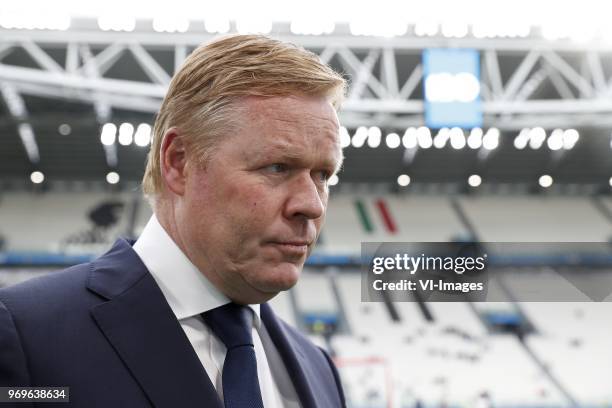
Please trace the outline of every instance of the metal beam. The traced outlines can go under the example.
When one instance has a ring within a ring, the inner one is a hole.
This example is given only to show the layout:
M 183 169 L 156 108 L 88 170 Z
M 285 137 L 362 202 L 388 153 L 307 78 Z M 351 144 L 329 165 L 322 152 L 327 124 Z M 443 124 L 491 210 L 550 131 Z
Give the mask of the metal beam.
M 591 76 L 598 96 L 602 96 L 605 92 L 606 86 L 606 82 L 602 65 L 600 57 L 598 53 L 593 51 L 587 51 L 587 62 L 590 68 Z
M 472 47 L 483 51 L 481 92 L 485 125 L 500 123 L 511 127 L 510 118 L 535 126 L 547 123 L 566 123 L 569 119 L 585 124 L 587 117 L 593 126 L 608 126 L 611 111 L 608 95 L 612 96 L 612 80 L 606 81 L 605 74 L 610 68 L 612 47 L 595 46 L 588 49 L 532 39 L 514 40 L 495 40 L 420 38 L 379 39 L 370 37 L 332 36 L 293 36 L 281 34 L 280 38 L 320 51 L 322 60 L 338 63 L 354 78 L 348 91 L 352 97 L 343 106 L 342 116 L 362 125 L 386 124 L 399 125 L 407 123 L 423 124 L 423 97 L 415 93 L 424 73 L 419 58 L 400 58 L 406 54 L 419 55 L 423 48 L 441 46 Z M 37 54 L 39 60 L 51 57 L 41 49 L 62 48 L 66 51 L 65 66 L 52 68 L 48 62 L 41 70 L 0 63 L 0 81 L 10 82 L 21 93 L 95 104 L 100 117 L 107 117 L 113 107 L 140 112 L 156 112 L 165 94 L 170 71 L 177 69 L 183 62 L 188 50 L 214 36 L 189 34 L 77 32 L 60 33 L 31 31 L 0 30 L 0 55 L 9 53 L 21 44 L 34 41 L 29 53 Z M 111 67 L 121 69 L 121 57 L 129 48 L 145 72 L 141 80 L 121 80 L 104 77 Z M 164 65 L 152 58 L 152 50 L 171 50 L 175 59 Z M 551 96 L 535 92 L 547 77 L 560 95 Z M 566 61 L 570 59 L 583 59 L 589 72 L 580 74 Z M 510 79 L 504 83 L 500 69 L 510 73 Z M 90 48 L 104 49 L 94 56 Z M 356 56 L 362 54 L 369 55 L 363 62 Z M 381 70 L 374 69 L 381 55 Z M 575 98 L 576 89 L 581 91 L 577 99 L 563 100 L 570 97 Z M 397 77 L 404 78 L 408 76 L 402 85 Z M 516 55 L 525 57 L 517 62 Z M 84 62 L 79 67 L 79 57 Z
M 343 47 L 338 50 L 339 54 L 346 62 L 350 66 L 356 77 L 354 82 L 351 85 L 351 89 L 349 92 L 349 98 L 355 98 L 360 96 L 366 83 L 374 93 L 380 98 L 382 98 L 387 95 L 387 91 L 379 81 L 372 75 L 371 70 L 379 55 L 380 51 L 377 49 L 371 50 L 363 63 L 354 55 L 352 51 L 345 47 Z
M 419 62 L 419 64 L 415 66 L 411 73 L 402 87 L 399 94 L 399 99 L 409 99 L 412 94 L 422 79 L 422 66 Z
M 505 100 L 510 100 L 515 94 L 519 89 L 528 76 L 540 56 L 539 52 L 535 50 L 531 50 L 524 58 L 518 68 L 514 72 L 507 84 L 502 96 L 500 99 Z
M 569 41 L 551 41 L 539 38 L 493 39 L 487 39 L 465 38 L 457 39 L 438 37 L 418 37 L 406 36 L 390 38 L 369 37 L 335 34 L 329 36 L 297 35 L 282 32 L 274 36 L 278 39 L 291 42 L 309 48 L 321 49 L 331 43 L 341 46 L 357 49 L 364 49 L 380 47 L 383 43 L 403 52 L 412 52 L 418 55 L 424 48 L 473 48 L 479 50 L 490 50 L 525 53 L 531 50 L 580 53 L 584 51 L 584 45 Z M 138 32 L 106 32 L 98 30 L 77 30 L 61 31 L 39 30 L 0 30 L 2 42 L 18 42 L 28 39 L 40 44 L 62 48 L 68 37 L 73 41 L 98 46 L 117 42 L 122 43 L 136 42 L 146 47 L 154 47 L 160 49 L 172 50 L 176 45 L 195 47 L 213 39 L 217 35 L 204 32 L 172 33 Z M 602 41 L 588 45 L 591 50 L 599 52 L 612 52 L 612 43 Z
M 397 74 L 397 66 L 395 58 L 395 54 L 394 50 L 390 47 L 384 47 L 382 57 L 382 64 L 383 82 L 388 92 L 388 96 L 391 98 L 397 98 L 399 94 L 399 88 Z
M 71 42 L 67 44 L 65 67 L 65 71 L 69 74 L 73 75 L 77 73 L 77 69 L 79 65 L 79 53 L 78 44 Z
M 555 53 L 551 51 L 543 53 L 543 57 L 573 85 L 585 95 L 591 96 L 595 93 L 590 83 L 571 67 L 568 63 Z
M 150 113 L 157 113 L 161 104 L 161 99 L 157 98 L 143 97 L 135 95 L 119 95 L 100 92 L 96 96 L 88 90 L 70 90 L 62 89 L 56 86 L 27 83 L 18 83 L 14 85 L 20 94 L 26 95 L 30 95 L 63 100 L 77 101 L 93 105 L 99 100 L 98 96 L 103 99 L 112 107 L 135 112 Z
M 336 52 L 336 48 L 332 45 L 327 45 L 322 51 L 319 55 L 320 60 L 324 63 L 327 64 L 329 63 Z
M 574 99 L 575 97 L 573 93 L 563 78 L 547 61 L 544 65 L 544 68 L 551 82 L 558 93 L 563 99 Z
M 482 82 L 480 84 L 480 95 L 482 100 L 485 101 L 492 100 L 494 99 L 491 91 L 486 83 Z
M 93 56 L 87 60 L 80 69 L 81 72 L 86 72 L 94 65 L 99 75 L 103 75 L 121 56 L 125 49 L 125 45 L 118 43 L 113 43 L 108 45 L 105 49 L 95 56 Z
M 99 126 L 101 127 L 103 123 L 109 121 L 112 111 L 112 107 L 102 92 L 93 92 L 94 104 L 94 108 Z M 84 65 L 85 75 L 91 79 L 95 80 L 99 80 L 100 74 L 98 66 L 88 45 L 84 44 L 81 47 L 81 54 L 84 61 Z M 102 146 L 105 153 L 106 162 L 109 168 L 116 168 L 118 161 L 117 149 L 115 144 L 107 145 L 103 144 Z
M 612 100 L 531 100 L 527 101 L 492 101 L 483 103 L 483 111 L 486 113 L 515 113 L 550 114 L 573 113 L 612 113 Z
M 6 82 L 0 82 L 0 94 L 4 100 L 11 116 L 17 125 L 18 133 L 29 160 L 33 164 L 38 164 L 40 160 L 40 155 L 34 132 L 31 124 L 27 122 L 28 114 L 25 102 L 22 97 L 16 89 L 14 85 Z
M 35 60 L 40 67 L 48 71 L 53 72 L 59 73 L 63 72 L 62 67 L 39 47 L 38 45 L 31 41 L 24 41 L 20 44 L 26 52 Z
M 497 53 L 493 50 L 488 50 L 484 52 L 484 57 L 487 75 L 489 81 L 491 93 L 492 98 L 498 98 L 502 95 L 503 91 L 503 87 L 500 70 L 498 62 Z
M 177 45 L 174 50 L 174 68 L 173 72 L 176 73 L 180 68 L 187 57 L 187 47 L 183 45 Z
M 18 132 L 23 146 L 25 150 L 29 160 L 32 164 L 37 165 L 40 161 L 40 155 L 34 132 L 32 127 L 28 122 L 18 123 Z
M 0 41 L 0 61 L 13 51 L 14 47 L 12 43 L 1 43 Z
M 0 79 L 11 81 L 50 85 L 54 85 L 60 88 L 67 88 L 81 90 L 101 91 L 107 93 L 137 95 L 149 97 L 163 98 L 166 91 L 166 87 L 161 85 L 134 81 L 103 78 L 89 78 L 77 75 L 61 74 L 53 74 L 35 69 L 11 66 L 0 64 Z
M 168 85 L 171 78 L 157 62 L 140 44 L 132 43 L 129 48 L 140 66 L 150 79 L 154 82 L 163 85 Z

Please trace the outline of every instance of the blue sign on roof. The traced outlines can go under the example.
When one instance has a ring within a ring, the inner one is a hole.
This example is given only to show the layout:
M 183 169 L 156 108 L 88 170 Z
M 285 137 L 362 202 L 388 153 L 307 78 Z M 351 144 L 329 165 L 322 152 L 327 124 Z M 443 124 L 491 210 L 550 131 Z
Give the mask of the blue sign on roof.
M 478 51 L 471 49 L 425 49 L 423 53 L 423 69 L 425 109 L 425 123 L 429 128 L 458 127 L 468 129 L 476 127 L 482 127 L 483 118 L 480 94 L 480 60 Z

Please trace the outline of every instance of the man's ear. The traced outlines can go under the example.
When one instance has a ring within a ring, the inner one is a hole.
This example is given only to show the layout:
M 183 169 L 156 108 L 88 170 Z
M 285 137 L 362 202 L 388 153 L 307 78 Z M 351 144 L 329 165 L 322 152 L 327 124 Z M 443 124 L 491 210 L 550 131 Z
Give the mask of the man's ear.
M 166 187 L 172 192 L 178 195 L 182 196 L 185 191 L 187 163 L 186 146 L 179 129 L 174 127 L 167 130 L 163 137 L 160 152 L 161 175 Z

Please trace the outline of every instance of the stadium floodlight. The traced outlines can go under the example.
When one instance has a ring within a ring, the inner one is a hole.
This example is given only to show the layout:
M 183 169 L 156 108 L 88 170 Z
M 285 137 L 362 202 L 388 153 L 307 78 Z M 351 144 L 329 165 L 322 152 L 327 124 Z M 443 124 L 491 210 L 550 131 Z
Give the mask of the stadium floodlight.
M 398 185 L 405 187 L 409 185 L 411 181 L 411 180 L 409 176 L 405 174 L 402 174 L 398 176 L 397 181 Z
M 116 184 L 120 181 L 120 177 L 118 173 L 114 171 L 111 171 L 107 173 L 106 177 L 106 181 L 110 184 Z
M 398 134 L 396 133 L 389 133 L 386 137 L 386 144 L 388 148 L 394 149 L 400 146 L 401 142 L 401 140 Z
M 297 19 L 290 22 L 290 30 L 293 34 L 300 35 L 317 35 L 330 34 L 334 31 L 335 27 L 335 23 L 332 21 L 304 19 Z
M 136 19 L 131 16 L 119 14 L 113 14 L 111 15 L 106 15 L 98 17 L 97 21 L 100 29 L 104 31 L 123 31 L 130 32 L 134 31 L 136 23 Z
M 345 126 L 341 126 L 339 131 L 340 141 L 341 147 L 344 148 L 348 147 L 351 143 L 351 138 L 346 127 Z
M 376 126 L 373 126 L 368 129 L 368 135 L 367 140 L 368 146 L 372 148 L 376 148 L 380 145 L 381 141 L 382 134 L 380 128 Z
M 46 13 L 37 12 L 30 10 L 17 11 L 3 10 L 0 14 L 0 27 L 7 29 L 52 30 L 58 30 L 62 31 L 66 30 L 70 27 L 71 21 L 70 16 L 63 12 L 54 13 L 44 12 Z
M 107 123 L 103 125 L 100 138 L 101 139 L 101 143 L 106 146 L 109 146 L 115 143 L 116 137 L 117 128 L 116 127 L 113 123 Z
M 407 149 L 412 149 L 416 147 L 417 147 L 418 143 L 417 136 L 417 129 L 413 127 L 408 127 L 410 128 L 407 128 L 402 138 L 402 142 L 403 146 Z
M 540 148 L 543 144 L 546 139 L 546 131 L 541 127 L 535 127 L 530 130 L 529 135 L 529 144 L 530 148 L 536 150 Z
M 477 127 L 471 130 L 470 134 L 467 139 L 467 145 L 472 149 L 479 149 L 482 145 L 483 131 L 481 128 Z
M 525 38 L 531 35 L 532 27 L 528 24 L 517 24 L 515 30 L 516 28 L 516 33 L 518 37 L 523 38 Z
M 612 177 L 611 176 L 609 180 L 609 184 L 612 188 Z
M 605 42 L 609 44 L 612 39 L 612 26 L 609 24 L 605 24 L 607 25 L 601 26 L 599 28 L 599 36 L 603 42 Z
M 476 174 L 473 174 L 468 177 L 468 184 L 472 187 L 477 187 L 481 185 L 482 181 L 482 177 Z
M 469 29 L 468 25 L 466 23 L 455 21 L 446 22 L 442 23 L 441 27 L 441 31 L 443 36 L 449 38 L 463 38 L 467 36 Z
M 456 88 L 455 92 L 457 96 L 457 101 L 466 103 L 471 102 L 477 99 L 480 94 L 480 83 L 476 76 L 471 73 L 463 72 L 455 75 L 455 84 Z
M 527 128 L 523 128 L 517 136 L 515 137 L 514 142 L 514 147 L 519 150 L 523 150 L 527 145 L 529 141 L 530 129 Z
M 118 140 L 120 145 L 126 146 L 131 144 L 133 140 L 134 126 L 130 123 L 125 122 L 127 123 L 122 123 L 119 128 L 119 133 Z
M 472 73 L 464 72 L 454 74 L 443 72 L 429 74 L 425 79 L 425 96 L 427 101 L 448 103 L 449 102 L 458 102 L 467 103 L 475 101 L 480 96 L 480 84 L 478 80 Z
M 207 17 L 204 21 L 205 30 L 210 33 L 221 33 L 221 34 L 229 32 L 230 28 L 230 21 L 228 18 L 220 17 Z
M 427 75 L 424 82 L 425 99 L 434 102 L 453 102 L 455 99 L 454 75 L 444 72 L 442 73 L 435 73 Z
M 165 16 L 158 16 L 154 18 L 152 23 L 153 29 L 157 32 L 164 32 L 173 33 L 177 32 L 182 33 L 186 32 L 189 28 L 189 19 L 184 18 L 163 15 Z
M 144 147 L 149 145 L 151 140 L 151 130 L 152 130 L 150 125 L 146 123 L 141 123 L 137 128 L 134 137 L 134 142 L 137 146 Z
M 592 18 L 572 18 L 572 23 L 565 26 L 569 40 L 575 43 L 584 43 L 592 41 L 596 39 L 600 33 L 600 27 L 608 25 L 608 22 L 597 15 L 599 13 L 593 13 Z
M 493 36 L 493 32 L 492 28 L 490 24 L 482 23 L 477 23 L 472 25 L 472 34 L 474 37 L 479 39 L 490 38 Z
M 328 184 L 329 186 L 333 186 L 337 185 L 339 181 L 339 177 L 335 174 L 333 175 L 332 175 L 328 181 Z
M 568 150 L 573 148 L 579 139 L 579 134 L 577 130 L 573 129 L 568 129 L 563 132 L 562 139 L 562 145 L 564 149 Z
M 272 21 L 261 18 L 257 19 L 251 18 L 241 18 L 236 20 L 236 30 L 241 34 L 267 34 L 271 32 L 272 28 Z
M 547 145 L 549 149 L 554 151 L 559 150 L 564 147 L 563 146 L 563 135 L 564 133 L 562 129 L 554 129 L 551 133 L 547 140 Z
M 395 19 L 390 15 L 383 19 L 373 19 L 369 17 L 362 17 L 349 22 L 349 29 L 352 35 L 359 36 L 374 36 L 390 38 L 405 35 L 407 31 L 407 23 L 406 23 L 400 19 Z
M 509 18 L 510 19 L 498 20 L 476 21 L 472 26 L 472 35 L 476 38 L 480 39 L 489 38 L 524 38 L 529 36 L 531 31 L 531 26 L 527 23 L 523 22 L 519 22 L 515 19 Z
M 568 24 L 564 21 L 555 19 L 544 22 L 541 26 L 541 33 L 543 37 L 547 40 L 553 41 L 570 38 L 570 32 L 568 28 Z
M 416 131 L 416 135 L 419 147 L 425 149 L 432 147 L 433 143 L 431 132 L 429 128 L 424 126 L 420 126 Z
M 539 179 L 539 185 L 544 188 L 546 188 L 550 187 L 553 183 L 553 178 L 549 175 L 542 175 Z
M 487 131 L 483 137 L 482 142 L 482 147 L 487 150 L 492 150 L 496 149 L 499 145 L 500 131 L 494 127 L 487 130 Z
M 361 148 L 365 143 L 368 136 L 368 130 L 365 126 L 362 126 L 358 127 L 355 133 L 352 138 L 351 143 L 353 147 L 357 148 Z
M 440 27 L 437 22 L 429 21 L 420 21 L 415 24 L 414 30 L 416 35 L 421 37 L 426 36 L 433 36 L 437 35 Z
M 433 143 L 434 147 L 438 149 L 444 148 L 444 147 L 450 136 L 450 129 L 446 127 L 442 127 L 438 132 L 434 138 Z
M 35 184 L 39 184 L 43 182 L 45 178 L 44 174 L 40 171 L 33 171 L 30 176 L 31 182 Z
M 69 136 L 72 131 L 72 129 L 70 125 L 65 123 L 63 123 L 58 126 L 58 133 L 59 133 L 63 136 Z
M 465 147 L 466 143 L 465 137 L 462 129 L 461 129 L 457 127 L 453 127 L 449 132 L 450 136 L 450 143 L 453 149 L 458 150 L 462 149 Z

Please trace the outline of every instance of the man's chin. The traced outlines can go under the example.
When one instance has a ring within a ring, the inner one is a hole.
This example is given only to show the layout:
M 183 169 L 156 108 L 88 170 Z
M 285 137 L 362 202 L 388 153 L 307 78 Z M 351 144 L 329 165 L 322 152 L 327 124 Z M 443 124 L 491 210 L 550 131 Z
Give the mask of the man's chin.
M 298 282 L 302 269 L 302 265 L 297 265 L 290 263 L 284 263 L 267 271 L 263 271 L 255 277 L 254 281 L 252 282 L 257 289 L 263 292 L 274 296 L 280 292 L 291 289 Z

